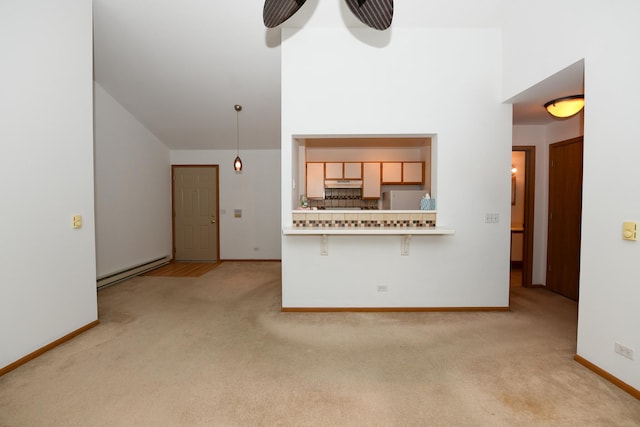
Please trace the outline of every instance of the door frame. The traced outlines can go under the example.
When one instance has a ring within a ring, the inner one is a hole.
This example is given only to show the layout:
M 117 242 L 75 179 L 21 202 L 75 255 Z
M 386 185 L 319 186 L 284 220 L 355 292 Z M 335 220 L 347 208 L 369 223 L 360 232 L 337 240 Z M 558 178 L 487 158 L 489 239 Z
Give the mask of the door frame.
M 219 195 L 220 191 L 219 178 L 219 164 L 171 164 L 171 209 L 172 231 L 172 261 L 175 261 L 176 257 L 175 236 L 175 202 L 174 198 L 175 186 L 175 168 L 211 168 L 215 169 L 216 185 L 216 242 L 218 258 L 217 262 L 220 261 L 220 221 Z
M 536 146 L 512 146 L 512 152 L 516 151 L 525 153 L 525 169 L 524 174 L 525 178 L 524 195 L 523 254 L 523 260 L 522 287 L 532 287 L 533 255 L 534 225 L 535 197 L 535 168 Z

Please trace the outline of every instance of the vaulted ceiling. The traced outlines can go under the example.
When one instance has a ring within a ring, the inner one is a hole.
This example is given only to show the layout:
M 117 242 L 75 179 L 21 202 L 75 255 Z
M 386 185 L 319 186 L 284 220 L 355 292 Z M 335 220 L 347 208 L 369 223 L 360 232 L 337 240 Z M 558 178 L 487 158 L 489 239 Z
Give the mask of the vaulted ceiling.
M 265 29 L 262 19 L 263 0 L 222 1 L 202 0 L 94 0 L 94 48 L 95 80 L 144 125 L 171 149 L 234 149 L 236 142 L 236 114 L 234 104 L 244 105 L 240 117 L 242 149 L 272 149 L 280 147 L 280 43 L 281 29 Z M 503 0 L 452 0 L 445 2 L 418 0 L 395 1 L 393 23 L 389 31 L 396 27 L 500 27 Z M 541 100 L 548 100 L 551 92 L 573 91 L 575 86 L 583 87 L 575 78 L 582 73 L 573 69 L 571 73 L 557 76 L 553 84 L 531 89 L 531 93 L 515 100 L 514 122 L 545 124 L 551 120 L 541 112 Z M 322 23 L 325 18 L 323 10 L 331 0 L 307 0 L 303 7 L 287 24 L 296 27 Z M 340 6 L 344 25 L 351 27 L 365 27 L 349 11 L 343 0 L 332 0 Z

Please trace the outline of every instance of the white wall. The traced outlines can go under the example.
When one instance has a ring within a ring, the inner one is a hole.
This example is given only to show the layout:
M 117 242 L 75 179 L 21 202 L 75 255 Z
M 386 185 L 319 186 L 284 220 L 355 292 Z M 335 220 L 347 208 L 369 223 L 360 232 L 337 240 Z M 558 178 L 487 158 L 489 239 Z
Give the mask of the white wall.
M 306 148 L 306 161 L 311 162 L 322 161 L 326 162 L 339 161 L 352 161 L 357 162 L 368 161 L 372 162 L 389 161 L 424 161 L 424 148 L 420 147 L 402 148 L 403 147 L 393 148 L 382 148 L 378 147 L 375 148 Z
M 171 256 L 171 205 L 170 154 L 168 148 L 141 124 L 100 86 L 95 83 L 95 153 L 96 205 L 96 238 L 97 276 L 101 277 L 166 256 Z
M 511 107 L 500 103 L 501 36 L 499 31 L 488 29 L 396 29 L 386 34 L 367 29 L 317 28 L 310 26 L 297 31 L 284 30 L 282 49 L 282 193 L 282 226 L 291 227 L 291 135 L 358 135 L 435 134 L 437 138 L 438 225 L 456 228 L 456 235 L 435 237 L 413 236 L 410 257 L 400 257 L 400 239 L 396 236 L 330 237 L 329 257 L 320 257 L 319 237 L 283 236 L 283 306 L 508 306 L 511 133 Z M 485 224 L 485 213 L 499 213 L 503 220 L 498 224 Z M 381 297 L 375 290 L 377 284 L 388 284 L 391 291 Z M 321 2 L 317 8 L 332 6 Z M 338 16 L 334 22 L 343 25 Z
M 185 165 L 206 164 L 219 165 L 220 258 L 224 260 L 241 259 L 281 259 L 280 238 L 281 234 L 280 219 L 280 171 L 281 167 L 279 150 L 240 150 L 243 167 L 242 173 L 238 174 L 233 170 L 233 162 L 237 154 L 235 150 L 176 150 L 171 152 L 171 165 Z M 242 209 L 242 218 L 234 218 L 234 209 Z
M 2 146 L 0 177 L 2 188 L 2 219 L 0 225 L 0 367 L 4 367 L 26 355 L 97 319 L 94 217 L 92 106 L 92 3 L 84 0 L 26 0 L 0 3 L 0 51 L 3 57 L 0 73 L 0 139 Z M 83 216 L 83 227 L 72 230 L 72 217 L 75 213 Z
M 583 128 L 584 122 L 584 110 L 572 118 L 555 122 L 546 126 L 545 127 L 545 141 L 547 144 L 551 144 L 567 140 L 581 136 L 585 133 Z M 548 155 L 545 162 L 548 164 Z
M 582 239 L 579 316 L 577 354 L 640 390 L 639 357 L 632 361 L 614 353 L 614 342 L 620 342 L 640 353 L 640 311 L 637 306 L 640 299 L 640 272 L 636 267 L 640 251 L 640 243 L 621 240 L 621 223 L 626 220 L 640 220 L 640 198 L 635 197 L 640 176 L 636 161 L 640 154 L 637 128 L 640 106 L 627 94 L 640 93 L 640 53 L 633 42 L 640 39 L 640 26 L 636 25 L 640 12 L 640 3 L 634 0 L 618 0 L 610 2 L 567 0 L 563 2 L 545 0 L 530 4 L 512 1 L 508 5 L 509 18 L 505 34 L 504 81 L 503 99 L 507 99 L 582 58 L 585 63 L 584 161 Z M 557 28 L 566 28 L 566 22 L 571 22 L 572 29 L 559 39 Z

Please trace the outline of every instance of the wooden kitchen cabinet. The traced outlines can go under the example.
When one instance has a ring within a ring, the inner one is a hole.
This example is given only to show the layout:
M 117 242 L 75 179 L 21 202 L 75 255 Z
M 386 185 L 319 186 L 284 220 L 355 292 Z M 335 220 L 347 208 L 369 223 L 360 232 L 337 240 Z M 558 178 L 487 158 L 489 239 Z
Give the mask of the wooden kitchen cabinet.
M 382 162 L 382 184 L 402 184 L 402 162 Z
M 379 199 L 381 196 L 381 162 L 365 162 L 362 167 L 363 173 L 363 178 L 362 199 Z
M 362 179 L 362 162 L 325 162 L 325 179 Z
M 325 163 L 321 162 L 308 162 L 306 165 L 306 197 L 310 199 L 320 199 L 324 198 Z
M 362 179 L 362 167 L 363 167 L 361 162 L 345 162 L 343 169 L 343 179 Z
M 382 162 L 382 184 L 398 184 L 402 185 L 413 184 L 424 184 L 424 162 Z
M 343 179 L 343 162 L 325 162 L 325 179 Z
M 403 162 L 402 167 L 403 172 L 402 177 L 402 184 L 424 184 L 424 162 Z

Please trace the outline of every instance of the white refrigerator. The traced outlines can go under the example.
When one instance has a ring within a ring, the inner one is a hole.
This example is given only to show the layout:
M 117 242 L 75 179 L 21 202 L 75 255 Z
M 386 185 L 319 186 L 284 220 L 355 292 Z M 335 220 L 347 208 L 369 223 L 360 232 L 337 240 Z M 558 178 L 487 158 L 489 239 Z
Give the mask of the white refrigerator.
M 382 202 L 381 200 L 382 209 L 389 210 L 420 210 L 420 201 L 425 195 L 427 191 L 419 190 L 390 190 L 382 193 Z

